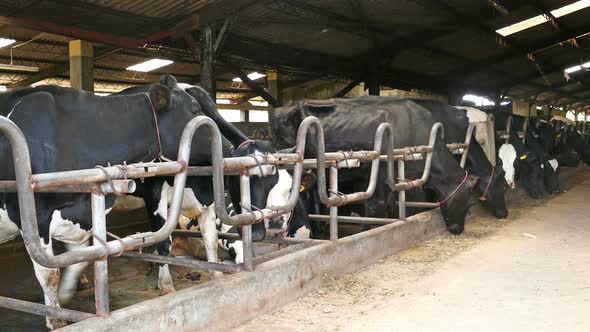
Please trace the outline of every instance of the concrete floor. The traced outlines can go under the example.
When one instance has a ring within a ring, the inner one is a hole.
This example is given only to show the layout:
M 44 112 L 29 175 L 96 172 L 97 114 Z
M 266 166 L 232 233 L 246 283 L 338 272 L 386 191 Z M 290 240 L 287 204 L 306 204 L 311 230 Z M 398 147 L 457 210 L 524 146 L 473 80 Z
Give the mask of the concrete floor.
M 447 236 L 421 247 L 358 273 L 341 281 L 331 281 L 341 286 L 328 285 L 276 312 L 262 317 L 239 328 L 238 331 L 270 331 L 279 328 L 285 331 L 570 331 L 590 331 L 590 180 L 586 169 L 575 174 L 579 183 L 569 191 L 547 201 L 515 209 L 509 221 L 484 235 L 473 231 L 473 225 L 460 237 Z M 470 237 L 479 238 L 472 245 L 460 250 L 452 248 Z M 419 263 L 407 257 L 420 257 Z M 446 257 L 431 259 L 432 255 Z

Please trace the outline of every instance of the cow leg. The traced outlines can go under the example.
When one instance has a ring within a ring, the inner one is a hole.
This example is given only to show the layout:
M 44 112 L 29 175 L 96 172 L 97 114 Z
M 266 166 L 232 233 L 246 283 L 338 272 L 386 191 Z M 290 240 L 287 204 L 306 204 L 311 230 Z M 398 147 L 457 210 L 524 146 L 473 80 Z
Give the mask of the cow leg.
M 80 227 L 80 223 L 74 223 L 66 217 L 62 216 L 62 211 L 55 210 L 52 214 L 50 228 L 50 235 L 53 240 L 60 241 L 64 243 L 67 251 L 83 248 L 89 246 L 90 233 Z M 64 267 L 58 292 L 59 301 L 62 305 L 69 303 L 76 292 L 80 277 L 82 273 L 88 265 L 87 261 Z M 63 212 L 67 215 L 69 212 Z
M 36 277 L 43 291 L 45 304 L 49 306 L 60 307 L 58 296 L 58 289 L 60 281 L 60 273 L 59 269 L 46 268 L 38 264 L 32 259 Z M 58 329 L 67 325 L 65 321 L 56 318 L 46 317 L 46 327 L 51 330 Z M 49 244 L 45 244 L 43 239 L 41 238 L 42 247 L 48 255 L 53 255 L 52 244 L 50 239 Z
M 84 262 L 72 265 L 67 267 L 63 270 L 63 274 L 61 280 L 58 291 L 59 301 L 62 305 L 69 303 L 78 289 L 78 285 L 81 280 L 82 275 L 83 271 L 87 268 L 88 264 L 87 262 Z M 66 250 L 69 251 L 86 247 L 89 245 L 89 241 L 79 244 L 65 243 Z M 84 278 L 88 284 L 88 280 L 84 277 Z
M 163 226 L 168 215 L 168 198 L 171 187 L 163 180 L 159 180 L 157 181 L 153 181 L 148 195 L 144 195 L 145 203 L 150 222 L 151 231 L 156 232 Z M 160 295 L 164 295 L 175 291 L 168 264 L 159 264 L 158 282 L 157 286 L 160 291 Z M 170 256 L 171 238 L 169 238 L 156 245 L 156 254 L 163 256 Z
M 210 262 L 217 263 L 219 262 L 218 255 L 218 236 L 215 217 L 214 204 L 212 204 L 202 212 L 197 218 L 199 228 L 203 236 L 203 240 L 205 245 L 207 256 L 207 260 Z M 221 277 L 222 273 L 218 271 L 214 271 L 213 274 L 216 277 Z

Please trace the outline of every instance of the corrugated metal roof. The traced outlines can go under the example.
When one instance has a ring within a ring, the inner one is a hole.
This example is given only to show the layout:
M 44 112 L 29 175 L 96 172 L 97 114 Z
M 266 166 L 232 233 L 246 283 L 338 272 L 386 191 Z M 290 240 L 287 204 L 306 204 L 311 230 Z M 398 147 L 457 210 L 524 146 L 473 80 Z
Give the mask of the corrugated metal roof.
M 182 17 L 194 12 L 207 5 L 217 2 L 219 0 L 193 0 L 189 1 L 175 0 L 81 0 L 81 1 L 95 5 L 147 17 L 168 19 Z

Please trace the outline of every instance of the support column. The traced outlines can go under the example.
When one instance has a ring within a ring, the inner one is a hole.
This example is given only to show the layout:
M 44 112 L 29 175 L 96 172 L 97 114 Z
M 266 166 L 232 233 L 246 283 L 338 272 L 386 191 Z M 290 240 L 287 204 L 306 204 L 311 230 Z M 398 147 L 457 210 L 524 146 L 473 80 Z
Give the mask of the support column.
M 206 26 L 201 30 L 200 35 L 200 44 L 201 66 L 201 86 L 216 100 L 216 86 L 214 70 L 214 39 L 213 32 L 211 26 Z
M 279 72 L 276 70 L 266 70 L 266 90 L 277 102 L 280 106 L 282 103 L 282 98 L 280 89 Z M 273 108 L 269 103 L 269 110 L 270 112 Z
M 74 40 L 69 42 L 69 66 L 70 84 L 72 88 L 93 92 L 94 88 L 93 61 L 93 56 L 94 56 L 92 43 L 84 40 Z

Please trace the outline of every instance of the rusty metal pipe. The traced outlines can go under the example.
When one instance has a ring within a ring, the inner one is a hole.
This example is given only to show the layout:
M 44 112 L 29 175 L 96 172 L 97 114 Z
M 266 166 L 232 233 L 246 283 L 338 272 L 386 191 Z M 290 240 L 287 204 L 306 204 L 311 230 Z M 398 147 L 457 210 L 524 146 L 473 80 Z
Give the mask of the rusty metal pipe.
M 226 273 L 236 273 L 242 271 L 242 264 L 228 264 L 212 263 L 191 258 L 181 257 L 162 256 L 158 255 L 135 252 L 136 251 L 130 251 L 122 254 L 121 257 L 156 263 L 174 265 L 206 270 L 214 270 Z
M 396 183 L 394 190 L 399 191 L 406 190 L 424 185 L 428 180 L 432 163 L 432 151 L 427 153 L 426 159 L 424 167 L 424 171 L 421 178 L 416 180 L 407 181 L 400 183 Z M 439 121 L 432 126 L 429 137 L 429 144 L 428 146 L 433 148 L 436 142 L 438 136 L 438 132 L 441 131 L 441 138 L 444 139 L 444 128 Z
M 36 211 L 32 185 L 29 181 L 31 177 L 31 169 L 28 148 L 24 136 L 20 130 L 13 122 L 6 118 L 0 116 L 0 129 L 9 139 L 13 152 L 14 164 L 20 166 L 15 168 L 18 197 L 20 209 L 23 238 L 32 259 L 39 264 L 48 268 L 60 268 L 77 263 L 93 261 L 107 255 L 117 254 L 125 250 L 130 250 L 155 244 L 167 238 L 177 226 L 186 180 L 186 166 L 189 160 L 190 144 L 195 131 L 202 126 L 209 127 L 212 136 L 211 140 L 213 145 L 213 163 L 219 165 L 221 161 L 221 136 L 215 123 L 209 117 L 201 116 L 195 118 L 188 123 L 184 130 L 180 143 L 178 162 L 170 162 L 162 163 L 166 167 L 160 168 L 153 163 L 140 164 L 129 167 L 124 171 L 116 167 L 109 167 L 105 168 L 107 172 L 114 177 L 122 177 L 127 176 L 131 178 L 141 173 L 141 176 L 152 176 L 173 170 L 181 173 L 176 174 L 169 214 L 164 225 L 156 232 L 147 232 L 128 236 L 120 240 L 114 240 L 107 243 L 107 253 L 103 245 L 95 245 L 71 251 L 55 256 L 48 255 L 41 247 L 37 224 Z M 61 181 L 77 183 L 97 182 L 104 182 L 106 175 L 100 170 L 90 170 L 66 172 L 69 177 L 60 177 Z M 65 184 L 51 178 L 52 173 L 48 173 L 39 178 L 43 180 L 36 183 L 40 187 Z M 85 172 L 91 179 L 79 179 Z M 222 176 L 217 176 L 218 181 L 223 181 Z M 223 187 L 221 187 L 221 195 L 223 195 Z
M 26 312 L 31 314 L 56 318 L 71 322 L 77 322 L 88 319 L 97 317 L 96 315 L 89 313 L 81 312 L 69 309 L 55 307 L 27 301 L 0 296 L 0 307 L 21 312 Z
M 338 216 L 338 223 L 356 224 L 377 225 L 385 225 L 400 221 L 400 219 L 384 218 L 364 217 L 342 216 Z M 322 215 L 310 214 L 308 219 L 312 220 L 324 222 L 329 222 L 331 216 L 327 215 Z
M 470 123 L 466 133 L 465 141 L 463 145 L 464 147 L 461 158 L 460 163 L 461 168 L 465 168 L 465 166 L 467 159 L 469 149 L 469 145 L 470 145 L 475 123 Z
M 111 186 L 107 181 L 99 184 L 94 183 L 74 185 L 66 185 L 58 187 L 47 187 L 35 189 L 35 192 L 52 193 L 104 193 L 102 194 L 114 193 Z M 130 194 L 135 192 L 136 188 L 136 184 L 134 180 L 112 180 L 112 184 L 114 185 L 116 191 L 123 194 Z M 10 180 L 0 181 L 0 192 L 16 192 L 17 188 L 16 181 Z
M 322 240 L 304 239 L 299 239 L 284 237 L 272 237 L 266 236 L 260 243 L 281 244 L 292 245 L 311 241 L 320 243 L 326 241 Z M 197 231 L 180 230 L 176 230 L 171 234 L 174 236 L 187 237 L 202 238 L 202 233 Z M 238 234 L 232 233 L 218 233 L 218 239 L 224 239 L 240 241 L 242 240 Z

